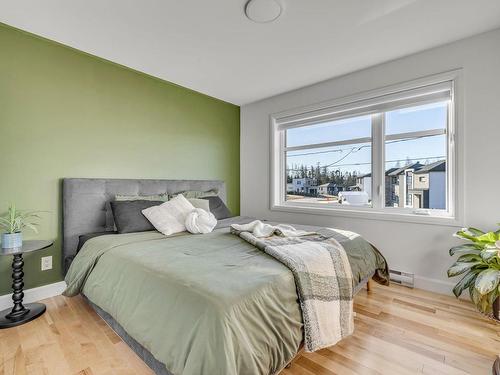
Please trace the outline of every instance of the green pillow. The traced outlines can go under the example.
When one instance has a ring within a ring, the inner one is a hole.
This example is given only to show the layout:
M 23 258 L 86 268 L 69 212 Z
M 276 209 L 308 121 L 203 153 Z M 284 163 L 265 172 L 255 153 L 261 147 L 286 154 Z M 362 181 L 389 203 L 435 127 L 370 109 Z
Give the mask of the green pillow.
M 204 199 L 191 198 L 187 200 L 196 208 L 200 208 L 208 212 L 210 212 L 210 208 L 209 201 Z
M 194 190 L 178 192 L 173 194 L 170 194 L 169 197 L 170 199 L 175 197 L 176 196 L 181 194 L 187 199 L 196 199 L 204 197 L 214 196 L 218 196 L 218 191 L 214 189 L 207 191 L 198 191 Z
M 164 202 L 168 201 L 169 196 L 168 198 L 167 192 L 162 194 L 152 195 L 115 195 L 115 201 L 160 201 Z

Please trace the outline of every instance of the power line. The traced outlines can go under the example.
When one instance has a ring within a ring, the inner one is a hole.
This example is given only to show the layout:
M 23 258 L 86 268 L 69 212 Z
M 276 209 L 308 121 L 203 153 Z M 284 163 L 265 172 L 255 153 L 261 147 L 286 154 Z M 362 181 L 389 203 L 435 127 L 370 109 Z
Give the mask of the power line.
M 287 155 L 287 157 L 291 157 L 304 156 L 310 155 L 321 154 L 337 152 L 341 152 L 349 150 L 358 149 L 356 152 L 359 151 L 364 148 L 371 147 L 371 144 L 367 145 L 365 145 L 357 147 L 346 148 L 342 149 L 330 150 L 319 151 L 303 153 L 299 154 Z M 404 139 L 389 141 L 385 142 L 386 145 L 396 143 L 403 142 L 420 139 L 423 138 L 436 136 L 434 135 L 423 135 L 421 136 L 408 138 Z
M 369 165 L 373 164 L 370 162 L 362 162 L 364 163 L 359 163 L 341 164 L 335 165 L 335 167 L 350 166 L 354 166 Z M 432 157 L 421 158 L 423 157 L 414 158 L 410 158 L 410 160 L 417 159 L 421 160 L 438 159 L 445 158 L 445 156 L 430 156 Z M 409 159 L 399 159 L 395 160 L 387 160 L 386 163 L 397 162 L 407 161 Z M 297 171 L 299 172 L 303 170 L 301 169 L 294 169 L 290 168 L 289 170 L 287 167 L 286 171 Z M 322 168 L 329 168 L 333 165 L 329 164 L 331 165 L 323 166 L 319 166 L 320 170 Z M 306 166 L 306 170 L 309 169 L 313 169 L 314 167 L 310 168 Z
M 343 157 L 332 163 L 322 167 L 323 168 L 328 168 L 347 158 L 351 153 L 355 152 L 354 149 L 355 151 L 354 147 L 352 150 Z M 359 151 L 359 150 L 360 149 L 356 150 Z

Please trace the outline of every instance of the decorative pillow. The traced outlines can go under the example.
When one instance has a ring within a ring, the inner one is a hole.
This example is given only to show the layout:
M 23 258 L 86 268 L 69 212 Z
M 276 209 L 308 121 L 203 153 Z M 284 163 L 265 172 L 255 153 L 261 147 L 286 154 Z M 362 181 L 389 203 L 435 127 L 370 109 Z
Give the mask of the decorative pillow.
M 225 219 L 233 216 L 232 214 L 225 204 L 219 196 L 210 196 L 201 198 L 209 201 L 210 212 L 214 215 L 217 220 Z
M 150 201 L 159 201 L 164 202 L 168 201 L 168 196 L 167 192 L 162 194 L 152 195 L 115 195 L 115 201 L 135 201 L 139 200 Z
M 114 201 L 110 202 L 113 214 L 114 220 L 118 233 L 122 234 L 123 233 L 150 231 L 156 230 L 155 229 L 142 213 L 142 210 L 151 207 L 160 205 L 165 202 L 157 201 L 135 200 L 137 201 Z
M 210 212 L 209 201 L 205 200 L 207 199 L 202 199 L 192 198 L 187 200 L 196 208 L 200 208 L 208 212 Z
M 176 233 L 186 231 L 185 221 L 188 214 L 196 208 L 182 195 L 177 195 L 177 196 L 162 204 L 161 205 L 147 208 L 142 211 L 143 214 L 158 231 L 166 235 L 170 235 Z
M 198 191 L 194 190 L 179 192 L 172 194 L 168 195 L 170 199 L 177 196 L 182 194 L 186 199 L 200 198 L 204 197 L 213 196 L 217 196 L 218 194 L 218 190 L 214 189 L 207 191 Z
M 191 233 L 195 234 L 199 233 L 204 234 L 212 232 L 217 224 L 217 220 L 213 214 L 203 209 L 199 208 L 196 208 L 187 215 L 185 222 L 186 229 Z
M 116 227 L 114 223 L 113 213 L 111 207 L 110 201 L 106 201 L 104 209 L 105 211 L 105 230 L 108 231 L 115 231 Z

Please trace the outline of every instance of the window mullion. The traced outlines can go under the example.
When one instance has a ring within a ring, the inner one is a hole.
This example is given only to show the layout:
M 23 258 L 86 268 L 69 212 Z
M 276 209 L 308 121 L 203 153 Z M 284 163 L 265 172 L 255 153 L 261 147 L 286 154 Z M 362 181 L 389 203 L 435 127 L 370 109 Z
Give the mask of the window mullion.
M 279 183 L 280 183 L 279 188 L 279 202 L 281 203 L 286 201 L 286 191 L 287 181 L 286 148 L 286 131 L 279 131 L 279 148 L 281 151 L 279 157 L 279 168 L 281 177 Z
M 446 134 L 446 129 L 432 129 L 430 130 L 417 131 L 413 132 L 399 133 L 386 135 L 385 140 L 387 141 L 417 138 L 428 137 L 433 136 L 437 136 Z
M 321 148 L 332 147 L 346 145 L 365 143 L 371 142 L 371 137 L 364 137 L 362 138 L 355 138 L 346 140 L 331 142 L 319 143 L 313 144 L 309 144 L 297 146 L 285 147 L 285 151 L 294 151 L 307 150 Z
M 381 209 L 385 206 L 384 202 L 385 176 L 385 170 L 384 166 L 385 160 L 385 154 L 384 140 L 385 134 L 384 113 L 378 113 L 373 115 L 372 116 L 372 206 L 376 209 Z

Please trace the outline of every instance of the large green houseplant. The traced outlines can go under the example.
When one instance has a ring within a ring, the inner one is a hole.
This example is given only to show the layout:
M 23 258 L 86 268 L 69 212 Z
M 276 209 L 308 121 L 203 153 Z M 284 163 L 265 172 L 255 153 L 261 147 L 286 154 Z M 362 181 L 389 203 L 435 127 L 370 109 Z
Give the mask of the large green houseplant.
M 19 211 L 13 203 L 8 208 L 7 212 L 0 216 L 0 224 L 2 248 L 17 248 L 22 246 L 22 232 L 26 227 L 37 233 L 37 219 L 40 218 L 37 211 Z
M 455 233 L 456 237 L 469 241 L 468 243 L 453 247 L 449 251 L 451 256 L 459 255 L 458 259 L 448 270 L 448 277 L 463 275 L 461 279 L 454 288 L 453 292 L 457 298 L 462 294 L 464 290 L 468 290 L 472 301 L 481 312 L 485 314 L 494 314 L 495 318 L 499 319 L 499 313 L 498 309 L 499 303 L 497 300 L 500 295 L 500 230 L 493 232 L 485 232 L 475 228 L 464 228 Z

